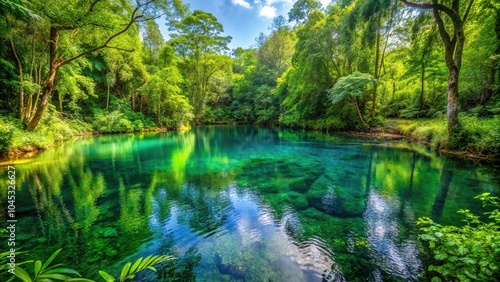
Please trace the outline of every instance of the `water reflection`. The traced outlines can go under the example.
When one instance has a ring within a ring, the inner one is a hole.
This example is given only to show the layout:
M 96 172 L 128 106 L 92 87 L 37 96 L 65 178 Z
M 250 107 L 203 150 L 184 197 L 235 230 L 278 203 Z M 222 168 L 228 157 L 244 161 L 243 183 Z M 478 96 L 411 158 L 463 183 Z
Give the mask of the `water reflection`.
M 418 217 L 429 216 L 445 224 L 458 223 L 456 210 L 465 207 L 477 212 L 480 206 L 471 199 L 481 192 L 500 193 L 497 168 L 442 158 L 422 148 L 413 145 L 307 132 L 250 127 L 217 127 L 198 127 L 189 132 L 171 132 L 159 134 L 111 135 L 88 138 L 50 150 L 25 164 L 18 164 L 19 225 L 22 229 L 17 240 L 37 258 L 47 257 L 56 249 L 63 246 L 62 259 L 88 277 L 97 278 L 97 269 L 119 270 L 125 261 L 131 261 L 150 254 L 173 253 L 186 259 L 185 266 L 190 269 L 184 274 L 177 273 L 181 265 L 165 265 L 161 268 L 180 279 L 203 281 L 347 281 L 418 280 L 425 268 L 414 222 Z M 4 209 L 6 192 L 2 190 L 0 208 Z M 144 275 L 144 281 L 157 281 L 157 276 Z

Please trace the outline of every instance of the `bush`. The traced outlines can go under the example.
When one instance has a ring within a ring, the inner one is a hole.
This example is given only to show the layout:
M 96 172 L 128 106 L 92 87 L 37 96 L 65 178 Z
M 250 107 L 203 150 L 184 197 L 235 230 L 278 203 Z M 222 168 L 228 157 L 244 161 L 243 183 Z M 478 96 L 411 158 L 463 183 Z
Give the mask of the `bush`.
M 12 138 L 14 129 L 8 122 L 1 118 L 0 119 L 0 153 L 2 153 L 8 150 L 12 142 Z
M 463 227 L 449 226 L 443 226 L 434 222 L 428 218 L 420 218 L 417 222 L 418 225 L 422 225 L 420 239 L 424 241 L 428 242 L 428 247 L 433 255 L 433 259 L 428 269 L 432 273 L 436 274 L 430 281 L 500 281 L 500 198 L 490 196 L 488 192 L 476 197 L 483 201 L 483 206 L 492 206 L 495 210 L 485 213 L 491 222 L 484 222 L 479 220 L 479 216 L 474 215 L 468 210 L 461 210 L 458 212 L 464 214 L 466 223 Z
M 139 131 L 144 129 L 153 128 L 154 126 L 153 122 L 144 117 L 142 114 L 133 112 L 134 113 L 123 113 L 117 110 L 109 112 L 105 112 L 100 110 L 96 110 L 94 114 L 94 118 L 93 125 L 94 129 L 100 132 L 107 133 L 128 132 Z

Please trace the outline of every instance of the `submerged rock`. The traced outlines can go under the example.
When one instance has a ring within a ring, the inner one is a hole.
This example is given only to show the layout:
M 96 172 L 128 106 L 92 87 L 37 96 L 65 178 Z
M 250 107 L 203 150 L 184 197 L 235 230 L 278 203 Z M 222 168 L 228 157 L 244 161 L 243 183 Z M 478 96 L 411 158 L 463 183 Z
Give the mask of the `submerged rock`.
M 292 191 L 303 193 L 307 191 L 312 183 L 324 172 L 325 168 L 317 158 L 312 156 L 299 156 L 295 158 L 290 158 L 290 156 L 283 156 L 279 157 L 267 157 L 253 158 L 248 160 L 239 168 L 239 172 L 237 178 L 238 184 L 243 187 L 255 188 L 264 193 L 276 193 Z
M 288 202 L 298 211 L 306 209 L 309 207 L 309 202 L 308 202 L 306 197 L 304 194 L 295 192 L 294 193 L 293 191 L 288 193 Z
M 225 264 L 222 262 L 222 258 L 220 254 L 216 252 L 215 257 L 215 262 L 219 273 L 226 275 L 230 275 L 233 279 L 244 279 L 246 275 L 244 267 L 229 264 Z
M 319 210 L 334 216 L 343 217 L 351 217 L 362 216 L 366 205 L 366 196 L 357 189 L 353 189 L 348 187 L 343 187 L 339 185 L 335 185 L 332 181 L 323 175 L 318 178 L 311 186 L 305 195 L 309 204 Z

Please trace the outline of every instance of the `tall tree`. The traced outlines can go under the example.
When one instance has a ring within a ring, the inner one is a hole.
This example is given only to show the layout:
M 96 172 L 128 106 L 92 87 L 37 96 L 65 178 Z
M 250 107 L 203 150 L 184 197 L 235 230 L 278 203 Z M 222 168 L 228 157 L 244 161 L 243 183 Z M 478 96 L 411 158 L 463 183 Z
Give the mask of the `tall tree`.
M 200 10 L 196 10 L 181 20 L 173 24 L 176 32 L 173 33 L 171 43 L 183 61 L 181 68 L 183 69 L 188 92 L 194 109 L 195 122 L 199 122 L 202 117 L 207 97 L 207 89 L 209 81 L 214 74 L 225 66 L 227 62 L 222 55 L 223 52 L 229 50 L 227 45 L 232 38 L 229 36 L 220 36 L 223 31 L 223 27 L 212 14 Z
M 294 22 L 299 23 L 307 19 L 311 11 L 312 11 L 321 7 L 321 3 L 319 1 L 315 0 L 299 0 L 294 3 L 294 4 L 292 8 L 288 13 L 289 22 L 296 21 Z
M 459 75 L 462 62 L 462 58 L 465 42 L 465 38 L 464 27 L 473 4 L 474 0 L 458 0 L 451 0 L 449 5 L 440 3 L 436 0 L 432 0 L 432 3 L 416 3 L 405 0 L 401 0 L 406 6 L 421 9 L 432 10 L 436 22 L 438 26 L 439 33 L 444 45 L 445 51 L 445 61 L 449 71 L 448 88 L 447 116 L 448 128 L 448 134 L 451 146 L 455 145 L 455 138 L 460 130 L 460 124 L 458 116 Z M 441 14 L 445 14 L 452 24 L 452 27 L 447 26 Z M 468 2 L 465 6 L 465 11 L 462 16 L 461 10 L 463 7 L 464 2 Z

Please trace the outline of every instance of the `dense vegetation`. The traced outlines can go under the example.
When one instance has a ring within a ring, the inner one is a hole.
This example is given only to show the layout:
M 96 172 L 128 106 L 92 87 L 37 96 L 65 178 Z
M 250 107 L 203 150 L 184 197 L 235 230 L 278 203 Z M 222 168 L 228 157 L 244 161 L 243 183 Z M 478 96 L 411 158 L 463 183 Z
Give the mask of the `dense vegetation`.
M 422 225 L 420 238 L 428 243 L 428 248 L 433 254 L 433 262 L 428 269 L 432 277 L 431 281 L 435 282 L 444 281 L 498 281 L 500 278 L 500 270 L 499 266 L 500 262 L 500 198 L 491 196 L 487 192 L 476 197 L 483 201 L 483 206 L 493 208 L 493 210 L 485 213 L 489 220 L 488 222 L 481 221 L 480 217 L 470 212 L 470 210 L 460 210 L 459 213 L 463 214 L 465 225 L 461 227 L 451 226 L 443 226 L 434 222 L 428 218 L 422 218 L 416 223 Z
M 334 1 L 326 8 L 315 0 L 297 0 L 288 14 L 274 19 L 268 34 L 260 33 L 253 48 L 228 50 L 231 37 L 222 36 L 223 27 L 212 14 L 202 11 L 192 11 L 180 0 L 111 1 L 107 0 L 51 1 L 0 0 L 0 27 L 0 151 L 25 146 L 45 147 L 53 142 L 85 132 L 126 132 L 160 128 L 177 128 L 206 123 L 247 123 L 310 128 L 322 130 L 363 130 L 379 125 L 385 118 L 432 119 L 439 129 L 424 137 L 440 148 L 462 149 L 500 156 L 500 56 L 500 4 L 489 0 L 462 0 L 413 2 L 404 0 L 350 0 Z M 169 40 L 164 40 L 155 19 L 165 17 L 170 33 Z

